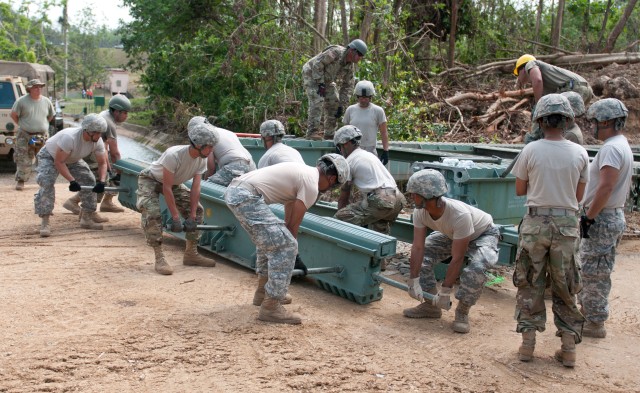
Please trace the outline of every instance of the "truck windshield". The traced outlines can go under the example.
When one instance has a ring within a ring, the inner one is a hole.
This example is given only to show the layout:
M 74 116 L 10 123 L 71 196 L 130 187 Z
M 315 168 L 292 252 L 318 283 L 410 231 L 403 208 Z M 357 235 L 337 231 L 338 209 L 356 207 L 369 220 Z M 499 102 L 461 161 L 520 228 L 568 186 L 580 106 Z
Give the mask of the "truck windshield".
M 16 99 L 13 89 L 12 83 L 8 82 L 0 82 L 0 109 L 11 109 Z

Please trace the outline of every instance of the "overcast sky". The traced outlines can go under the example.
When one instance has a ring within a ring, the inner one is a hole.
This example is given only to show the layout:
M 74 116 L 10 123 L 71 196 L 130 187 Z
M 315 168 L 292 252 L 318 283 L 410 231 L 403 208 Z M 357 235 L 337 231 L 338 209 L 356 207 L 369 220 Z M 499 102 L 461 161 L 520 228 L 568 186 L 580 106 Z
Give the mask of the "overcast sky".
M 122 19 L 126 22 L 130 22 L 129 7 L 123 7 L 121 0 L 68 0 L 68 14 L 72 25 L 78 22 L 78 16 L 80 12 L 84 7 L 88 6 L 92 8 L 96 21 L 99 26 L 106 25 L 109 29 L 113 29 L 117 28 L 119 19 Z M 56 7 L 50 16 L 50 20 L 56 25 L 58 20 L 62 14 L 62 7 Z

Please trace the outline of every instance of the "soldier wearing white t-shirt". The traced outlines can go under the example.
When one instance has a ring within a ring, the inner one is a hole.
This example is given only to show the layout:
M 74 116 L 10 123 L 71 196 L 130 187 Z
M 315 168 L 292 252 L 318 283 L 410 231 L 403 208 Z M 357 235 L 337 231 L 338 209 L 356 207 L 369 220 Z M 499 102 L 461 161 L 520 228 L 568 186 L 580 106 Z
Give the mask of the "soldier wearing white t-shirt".
M 267 120 L 261 124 L 260 129 L 261 138 L 266 151 L 258 162 L 258 169 L 284 162 L 294 162 L 305 165 L 304 161 L 300 153 L 295 149 L 282 143 L 281 140 L 286 133 L 283 124 L 277 120 Z
M 455 282 L 460 278 L 460 284 L 454 296 L 459 300 L 452 328 L 455 332 L 466 333 L 470 330 L 468 313 L 471 307 L 478 301 L 487 278 L 485 272 L 498 261 L 498 250 L 499 230 L 488 213 L 459 201 L 444 197 L 448 189 L 444 177 L 439 171 L 432 169 L 424 169 L 413 174 L 407 184 L 407 192 L 411 193 L 415 206 L 413 215 L 414 235 L 410 258 L 410 276 L 408 283 L 410 296 L 424 302 L 422 290 L 435 295 L 432 301 L 426 301 L 415 307 L 404 310 L 403 314 L 410 318 L 440 318 L 442 314 L 441 309 L 449 310 L 451 306 L 450 296 Z M 441 288 L 437 290 L 434 265 L 452 257 Z M 469 258 L 469 264 L 463 268 L 465 256 Z M 427 236 L 427 229 L 434 230 Z
M 351 173 L 351 181 L 342 187 L 338 203 L 338 210 L 335 215 L 337 219 L 374 230 L 381 233 L 390 234 L 390 224 L 396 219 L 406 202 L 403 195 L 398 189 L 394 179 L 377 157 L 359 148 L 359 143 L 363 133 L 355 126 L 343 126 L 335 133 L 334 140 L 335 145 L 347 160 Z M 363 195 L 362 201 L 356 203 L 348 204 L 352 185 L 356 186 Z
M 349 178 L 349 168 L 344 158 L 336 154 L 329 154 L 321 157 L 315 168 L 290 162 L 281 163 L 253 171 L 234 179 L 228 187 L 224 196 L 228 206 L 252 240 L 256 247 L 256 272 L 258 276 L 258 286 L 254 294 L 253 304 L 261 306 L 258 319 L 268 322 L 295 324 L 301 324 L 300 316 L 286 310 L 282 305 L 290 303 L 292 298 L 287 294 L 297 253 L 297 233 L 305 213 L 316 202 L 319 191 L 323 192 L 337 185 L 345 183 Z M 285 209 L 285 218 L 284 222 L 273 213 L 268 205 L 281 202 Z
M 343 120 L 343 124 L 356 126 L 362 133 L 362 137 L 360 143 L 360 148 L 377 155 L 376 150 L 377 136 L 380 131 L 383 150 L 380 159 L 385 166 L 388 162 L 388 154 L 389 146 L 387 126 L 387 120 L 384 109 L 370 102 L 375 95 L 375 89 L 372 83 L 366 80 L 362 80 L 356 84 L 355 93 L 359 103 L 348 107 L 344 115 Z

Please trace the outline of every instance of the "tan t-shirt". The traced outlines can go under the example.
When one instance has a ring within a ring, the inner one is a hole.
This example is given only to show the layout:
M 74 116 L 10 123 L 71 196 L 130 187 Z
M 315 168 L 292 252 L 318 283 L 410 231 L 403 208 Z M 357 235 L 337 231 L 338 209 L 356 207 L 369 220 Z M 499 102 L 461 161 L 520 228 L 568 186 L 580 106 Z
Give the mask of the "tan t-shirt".
M 380 107 L 372 103 L 371 102 L 367 108 L 362 108 L 357 104 L 349 106 L 345 112 L 343 119 L 343 124 L 356 126 L 362 132 L 362 136 L 360 144 L 362 148 L 368 148 L 376 146 L 378 131 L 380 125 L 386 123 L 387 119 L 384 110 Z
M 221 167 L 233 161 L 242 159 L 243 160 L 250 161 L 252 158 L 251 154 L 246 150 L 235 133 L 231 131 L 219 127 L 215 127 L 219 136 L 219 140 L 213 148 L 213 153 L 215 160 L 219 167 Z
M 237 186 L 240 182 L 245 182 L 253 186 L 264 198 L 267 204 L 279 203 L 284 204 L 298 200 L 302 201 L 307 209 L 314 205 L 318 196 L 318 191 L 319 173 L 317 168 L 292 162 L 286 162 L 277 164 L 249 172 L 235 179 L 231 182 L 230 187 Z
M 441 232 L 450 239 L 455 240 L 470 237 L 474 240 L 487 230 L 493 223 L 491 215 L 479 209 L 457 200 L 441 197 L 445 204 L 445 210 L 442 216 L 437 220 L 433 220 L 426 209 L 414 209 L 413 216 L 413 221 L 414 227 L 421 228 L 427 227 L 433 230 Z
M 304 165 L 304 161 L 300 153 L 295 149 L 280 142 L 278 142 L 270 147 L 264 154 L 259 161 L 258 165 L 258 169 L 285 162 L 295 162 Z
M 57 133 L 46 141 L 45 147 L 52 157 L 57 156 L 58 149 L 70 154 L 65 161 L 66 164 L 70 164 L 78 162 L 83 158 L 93 153 L 101 154 L 105 153 L 105 149 L 103 140 L 99 138 L 98 142 L 86 141 L 83 138 L 83 130 L 79 127 L 76 128 L 67 128 Z
M 586 188 L 583 203 L 586 208 L 593 202 L 600 179 L 600 170 L 606 166 L 619 170 L 618 178 L 611 194 L 604 207 L 605 208 L 619 208 L 624 207 L 626 201 L 629 193 L 633 172 L 633 153 L 625 136 L 621 135 L 617 135 L 607 139 L 596 155 L 589 167 L 590 178 Z
M 30 133 L 48 133 L 49 125 L 48 118 L 55 115 L 55 111 L 52 102 L 46 97 L 42 96 L 37 100 L 33 100 L 29 94 L 21 97 L 13 104 L 12 111 L 18 115 L 19 121 L 19 126 L 20 130 Z
M 157 160 L 153 162 L 149 168 L 151 177 L 157 181 L 163 183 L 163 169 L 165 168 L 170 172 L 174 174 L 174 181 L 172 185 L 179 185 L 194 178 L 195 176 L 205 174 L 207 167 L 207 159 L 199 157 L 193 158 L 189 155 L 189 145 L 179 145 L 168 148 Z

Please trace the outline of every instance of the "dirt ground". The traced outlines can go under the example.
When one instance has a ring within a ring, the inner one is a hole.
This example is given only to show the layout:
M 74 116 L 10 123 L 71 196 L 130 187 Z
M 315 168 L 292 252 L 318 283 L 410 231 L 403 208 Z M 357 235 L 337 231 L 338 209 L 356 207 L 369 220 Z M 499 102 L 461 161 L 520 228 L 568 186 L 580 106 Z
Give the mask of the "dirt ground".
M 363 392 L 386 391 L 447 392 L 640 392 L 639 331 L 640 292 L 631 278 L 640 276 L 640 240 L 623 241 L 617 261 L 606 340 L 586 339 L 579 345 L 576 369 L 565 369 L 551 357 L 560 344 L 552 324 L 539 337 L 533 363 L 519 363 L 516 353 L 520 341 L 513 318 L 516 291 L 508 278 L 500 285 L 486 289 L 478 305 L 471 309 L 472 332 L 461 336 L 450 329 L 454 311 L 446 312 L 441 320 L 413 320 L 402 317 L 402 309 L 417 304 L 405 292 L 385 285 L 383 300 L 361 306 L 316 288 L 310 280 L 293 283 L 290 289 L 295 301 L 288 307 L 304 317 L 302 326 L 272 325 L 255 320 L 259 309 L 251 304 L 256 278 L 252 272 L 220 258 L 216 268 L 185 267 L 180 264 L 184 242 L 166 236 L 166 254 L 176 270 L 173 276 L 160 276 L 153 271 L 153 252 L 145 243 L 137 212 L 111 214 L 104 231 L 81 230 L 75 217 L 60 207 L 70 194 L 60 182 L 50 238 L 39 238 L 39 219 L 33 214 L 32 195 L 38 190 L 32 179 L 23 192 L 15 192 L 12 174 L 0 174 L 0 316 L 0 392 L 181 392 L 292 391 Z

